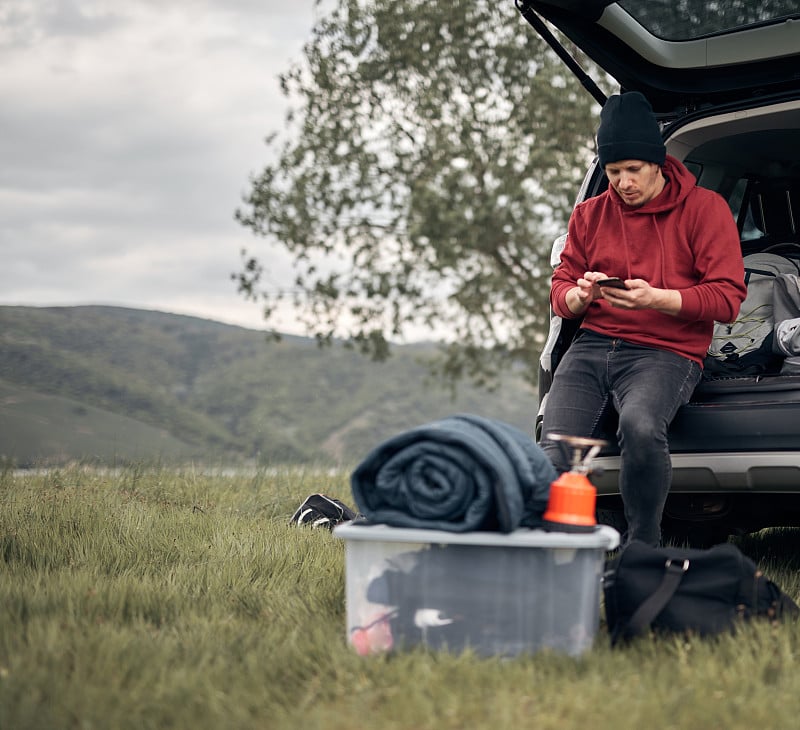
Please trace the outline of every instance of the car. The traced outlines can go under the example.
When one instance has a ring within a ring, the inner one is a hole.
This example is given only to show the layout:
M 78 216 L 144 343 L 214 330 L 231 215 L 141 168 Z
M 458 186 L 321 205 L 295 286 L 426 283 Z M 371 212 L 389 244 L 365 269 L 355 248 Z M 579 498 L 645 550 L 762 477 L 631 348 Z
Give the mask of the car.
M 520 13 L 558 53 L 602 106 L 606 96 L 559 41 L 553 26 L 617 83 L 621 92 L 637 90 L 648 98 L 658 119 L 668 153 L 682 161 L 702 185 L 725 197 L 740 230 L 742 256 L 769 251 L 800 262 L 800 3 L 796 0 L 754 4 L 733 0 L 660 3 L 644 0 L 619 2 L 559 0 L 515 0 Z M 701 547 L 769 527 L 800 526 L 800 374 L 770 374 L 709 376 L 707 370 L 688 404 L 679 411 L 669 431 L 673 476 L 661 526 L 665 539 Z M 612 410 L 600 434 L 607 444 L 594 461 L 598 520 L 624 530 L 625 525 L 618 485 L 620 465 Z M 539 362 L 539 406 L 535 427 L 536 439 L 542 439 L 541 426 L 553 377 L 581 322 L 560 319 L 551 312 L 551 325 Z M 605 190 L 609 184 L 595 157 L 576 196 L 578 203 Z M 552 247 L 551 264 L 555 267 L 567 236 L 561 236 Z

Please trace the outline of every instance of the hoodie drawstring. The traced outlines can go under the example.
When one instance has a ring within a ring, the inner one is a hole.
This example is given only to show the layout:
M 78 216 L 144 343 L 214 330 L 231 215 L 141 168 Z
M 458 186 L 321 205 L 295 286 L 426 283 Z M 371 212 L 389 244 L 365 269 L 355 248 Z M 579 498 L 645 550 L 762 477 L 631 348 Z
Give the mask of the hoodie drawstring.
M 668 288 L 667 279 L 666 257 L 664 241 L 657 220 L 657 214 L 654 212 L 649 214 L 649 216 L 655 230 L 659 245 L 661 277 L 660 288 Z M 616 207 L 620 223 L 619 228 L 621 234 L 625 257 L 627 274 L 626 278 L 629 279 L 633 278 L 631 267 L 630 254 L 626 230 L 626 226 L 624 225 L 623 212 L 620 207 Z

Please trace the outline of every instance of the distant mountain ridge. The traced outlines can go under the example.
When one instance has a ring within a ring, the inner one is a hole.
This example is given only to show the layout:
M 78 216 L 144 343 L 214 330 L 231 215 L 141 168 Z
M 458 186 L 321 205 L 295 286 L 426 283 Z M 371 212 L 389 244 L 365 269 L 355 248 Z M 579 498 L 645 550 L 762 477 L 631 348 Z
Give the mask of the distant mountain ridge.
M 530 432 L 537 406 L 534 392 L 521 379 L 511 374 L 494 394 L 460 384 L 455 401 L 446 390 L 427 387 L 428 371 L 419 357 L 433 351 L 433 345 L 398 346 L 387 363 L 375 363 L 340 345 L 320 349 L 313 339 L 286 335 L 280 343 L 268 342 L 263 332 L 194 317 L 151 311 L 108 306 L 36 307 L 0 306 L 0 459 L 16 465 L 50 464 L 86 459 L 107 463 L 146 459 L 240 461 L 262 464 L 322 462 L 355 463 L 379 442 L 402 430 L 458 412 L 471 412 L 506 421 Z

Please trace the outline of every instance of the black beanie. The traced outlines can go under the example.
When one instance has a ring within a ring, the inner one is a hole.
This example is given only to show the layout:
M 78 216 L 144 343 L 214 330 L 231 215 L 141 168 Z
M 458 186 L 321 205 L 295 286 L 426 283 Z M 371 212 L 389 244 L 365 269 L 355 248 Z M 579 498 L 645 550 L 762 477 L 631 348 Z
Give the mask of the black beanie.
M 629 92 L 609 97 L 602 109 L 600 124 L 597 135 L 599 161 L 602 168 L 608 163 L 624 160 L 641 160 L 663 165 L 665 159 L 666 151 L 658 125 L 650 103 L 640 92 Z

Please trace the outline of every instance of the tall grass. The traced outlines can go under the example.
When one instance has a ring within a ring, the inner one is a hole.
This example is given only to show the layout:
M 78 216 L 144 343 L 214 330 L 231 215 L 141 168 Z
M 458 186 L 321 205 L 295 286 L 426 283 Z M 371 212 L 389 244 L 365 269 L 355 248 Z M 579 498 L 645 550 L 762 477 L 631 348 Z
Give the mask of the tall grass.
M 287 519 L 308 493 L 322 491 L 352 504 L 346 473 L 302 468 L 240 476 L 136 467 L 113 474 L 75 468 L 41 474 L 0 474 L 0 729 L 34 728 L 446 728 L 772 728 L 796 726 L 800 706 L 799 625 L 755 622 L 734 636 L 705 640 L 676 637 L 643 640 L 623 649 L 611 650 L 602 626 L 593 649 L 578 659 L 544 652 L 511 660 L 429 652 L 421 648 L 389 656 L 360 658 L 345 644 L 343 544 L 328 532 L 288 526 Z M 800 596 L 797 532 L 781 531 L 749 537 L 740 544 L 793 598 Z

